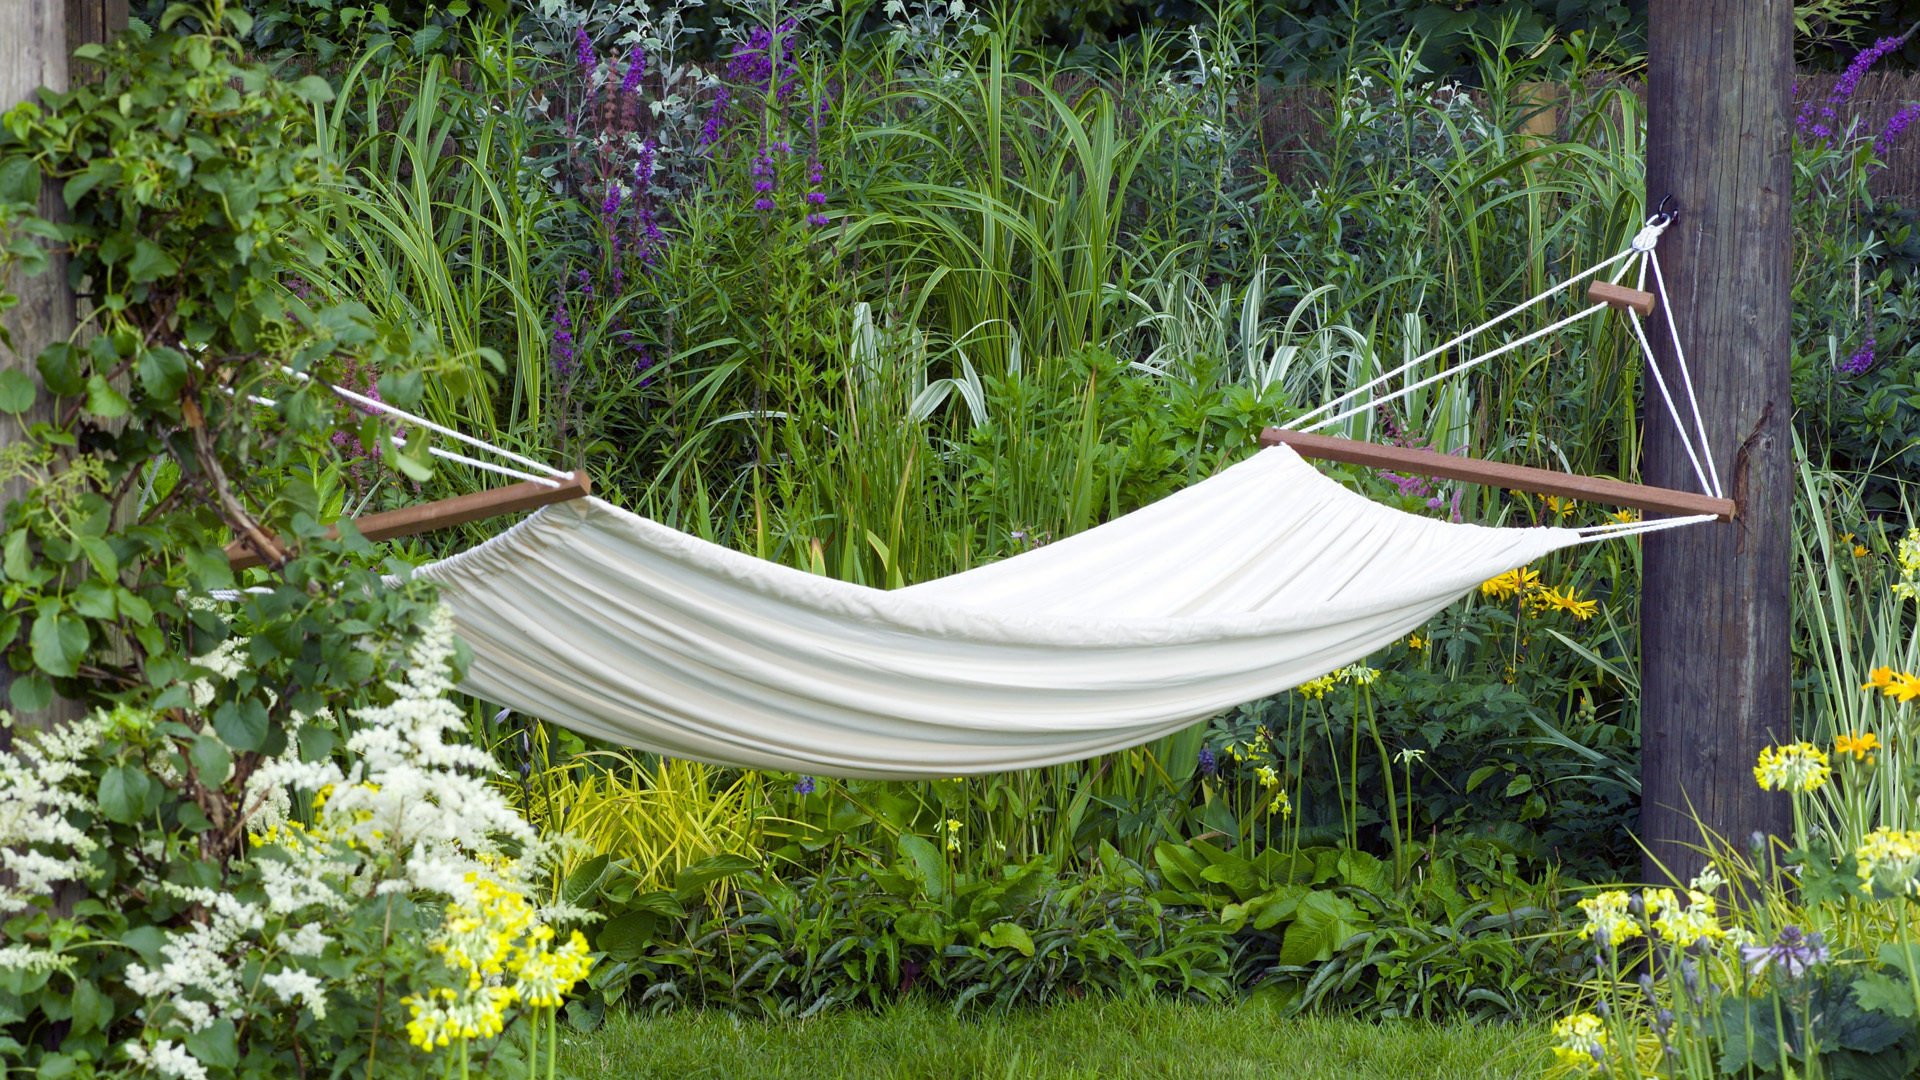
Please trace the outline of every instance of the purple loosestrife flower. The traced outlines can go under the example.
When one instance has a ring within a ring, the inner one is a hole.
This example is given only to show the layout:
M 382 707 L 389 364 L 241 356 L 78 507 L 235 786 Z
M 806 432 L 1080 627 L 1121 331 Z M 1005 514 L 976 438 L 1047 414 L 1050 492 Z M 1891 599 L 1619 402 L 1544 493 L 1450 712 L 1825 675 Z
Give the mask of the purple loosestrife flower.
M 810 776 L 802 776 L 798 782 L 794 784 L 793 790 L 796 794 L 804 796 L 814 793 L 816 786 L 814 778 Z
M 1790 925 L 1783 928 L 1774 943 L 1767 945 L 1746 945 L 1740 947 L 1742 959 L 1750 975 L 1757 977 L 1762 975 L 1770 968 L 1777 968 L 1789 979 L 1797 979 L 1828 960 L 1829 954 L 1820 933 L 1805 934 L 1796 926 Z
M 1866 373 L 1873 365 L 1876 358 L 1875 354 L 1876 342 L 1874 337 L 1870 336 L 1837 367 L 1843 375 L 1856 376 Z
M 703 149 L 712 146 L 717 140 L 724 122 L 724 112 L 730 101 L 730 93 L 722 87 L 716 94 L 696 145 Z
M 1883 37 L 1855 56 L 1825 98 L 1818 102 L 1810 100 L 1804 104 L 1795 119 L 1796 127 L 1801 134 L 1825 141 L 1832 138 L 1838 121 L 1838 110 L 1846 105 L 1857 91 L 1862 80 L 1874 64 L 1904 44 L 1905 36 Z
M 628 66 L 621 85 L 621 93 L 634 93 L 646 71 L 647 56 L 643 48 L 636 44 L 630 49 Z
M 557 298 L 554 319 L 553 350 L 553 365 L 555 373 L 560 379 L 566 379 L 571 373 L 576 355 L 574 342 L 573 325 L 566 302 L 564 289 Z
M 1920 114 L 1920 103 L 1910 103 L 1902 108 L 1890 118 L 1879 136 L 1875 139 L 1874 150 L 1875 155 L 1884 158 L 1893 145 Z
M 576 29 L 575 41 L 577 62 L 585 75 L 590 79 L 597 72 L 598 58 L 591 38 L 585 28 Z

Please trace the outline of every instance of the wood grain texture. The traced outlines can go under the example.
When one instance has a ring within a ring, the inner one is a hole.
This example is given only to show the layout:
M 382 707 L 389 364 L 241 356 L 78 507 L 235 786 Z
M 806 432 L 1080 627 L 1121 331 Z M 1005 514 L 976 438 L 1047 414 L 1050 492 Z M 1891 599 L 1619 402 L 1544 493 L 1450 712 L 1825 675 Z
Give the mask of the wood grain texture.
M 1655 298 L 1652 293 L 1603 281 L 1594 281 L 1589 287 L 1587 293 L 1590 301 L 1606 303 L 1618 309 L 1635 311 L 1643 316 L 1651 315 L 1655 306 Z
M 1585 476 L 1410 448 L 1269 428 L 1259 437 L 1262 445 L 1289 445 L 1303 457 L 1352 463 L 1407 474 L 1446 478 L 1514 490 L 1553 495 L 1599 504 L 1633 507 L 1654 513 L 1678 515 L 1712 514 L 1725 520 L 1735 515 L 1735 502 L 1686 491 L 1640 485 L 1611 478 Z
M 1666 319 L 1678 328 L 1696 383 L 1710 453 L 1740 512 L 1734 522 L 1655 534 L 1644 541 L 1642 617 L 1642 840 L 1647 846 L 1646 881 L 1664 877 L 1663 866 L 1683 881 L 1701 866 L 1702 825 L 1742 848 L 1755 831 L 1783 835 L 1790 824 L 1788 796 L 1759 791 L 1750 772 L 1762 747 L 1788 737 L 1790 701 L 1789 601 L 1792 485 L 1789 315 L 1790 122 L 1792 11 L 1790 0 L 1652 0 L 1649 11 L 1647 205 L 1671 195 L 1681 214 L 1658 245 L 1671 303 L 1649 326 L 1655 360 L 1675 382 Z M 1682 443 L 1650 393 L 1645 404 L 1644 480 L 1671 487 L 1693 475 Z
M 468 494 L 352 519 L 351 523 L 369 542 L 390 539 L 525 511 L 591 495 L 591 481 L 585 472 L 575 472 L 556 487 L 534 482 L 524 482 L 507 487 Z M 225 548 L 230 565 L 237 570 L 264 565 L 265 560 L 244 541 L 236 540 Z M 337 537 L 337 527 L 328 534 Z

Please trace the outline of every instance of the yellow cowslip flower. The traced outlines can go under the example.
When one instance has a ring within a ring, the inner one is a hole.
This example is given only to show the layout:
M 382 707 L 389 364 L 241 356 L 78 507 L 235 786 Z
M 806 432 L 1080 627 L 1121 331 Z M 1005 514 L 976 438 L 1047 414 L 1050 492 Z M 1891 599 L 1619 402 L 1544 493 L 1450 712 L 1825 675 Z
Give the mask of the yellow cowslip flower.
M 1889 892 L 1920 895 L 1920 832 L 1881 827 L 1866 836 L 1855 850 L 1858 876 L 1862 879 L 1862 891 L 1871 894 L 1876 880 L 1887 886 Z
M 1890 586 L 1890 591 L 1898 598 L 1920 600 L 1920 529 L 1909 529 L 1902 537 L 1897 546 L 1895 559 L 1900 579 Z
M 1851 754 L 1855 760 L 1873 764 L 1875 760 L 1875 752 L 1882 748 L 1875 733 L 1869 732 L 1857 736 L 1844 733 L 1836 736 L 1834 746 L 1834 756 Z
M 1341 669 L 1336 674 L 1337 680 L 1345 682 L 1349 681 L 1357 685 L 1369 685 L 1377 680 L 1380 674 L 1378 670 L 1361 664 L 1354 664 Z
M 1336 684 L 1338 680 L 1337 675 L 1330 674 L 1304 683 L 1295 688 L 1298 693 L 1309 699 L 1319 699 L 1324 697 Z
M 1530 569 L 1523 568 L 1509 571 L 1483 582 L 1479 588 L 1482 594 L 1496 600 L 1506 600 L 1530 592 L 1539 585 L 1539 573 Z
M 1267 809 L 1268 814 L 1278 814 L 1284 817 L 1292 815 L 1292 808 L 1290 800 L 1285 790 L 1277 790 L 1268 804 Z
M 1764 748 L 1753 771 L 1756 781 L 1763 790 L 1810 792 L 1824 785 L 1830 779 L 1831 773 L 1826 753 L 1809 743 L 1799 742 L 1784 746 Z
M 1610 944 L 1618 945 L 1644 933 L 1637 921 L 1628 914 L 1629 894 L 1623 890 L 1608 890 L 1580 901 L 1578 906 L 1587 915 L 1587 922 L 1580 932 L 1580 937 L 1588 939 L 1603 935 Z
M 567 942 L 556 949 L 541 949 L 527 952 L 516 962 L 514 991 L 518 999 L 531 1008 L 557 1008 L 562 1002 L 565 994 L 589 972 L 592 963 L 584 937 L 577 930 L 572 932 Z
M 961 846 L 958 835 L 964 824 L 956 819 L 950 818 L 945 821 L 946 837 L 946 849 L 951 852 L 956 852 L 960 850 Z
M 1258 779 L 1262 787 L 1271 789 L 1277 786 L 1279 782 L 1276 771 L 1270 766 L 1261 766 L 1257 771 Z
M 1686 907 L 1679 906 L 1671 889 L 1649 890 L 1646 908 L 1657 936 L 1679 948 L 1686 948 L 1703 939 L 1714 940 L 1725 935 L 1717 917 L 1717 906 L 1711 895 L 1696 889 L 1688 890 Z M 1662 894 L 1657 903 L 1649 895 L 1654 892 Z
M 1579 1013 L 1554 1022 L 1553 1033 L 1557 1043 L 1552 1049 L 1556 1061 L 1564 1067 L 1590 1071 L 1599 1069 L 1603 1064 L 1607 1051 L 1608 1039 L 1604 1024 L 1598 1016 L 1592 1013 Z

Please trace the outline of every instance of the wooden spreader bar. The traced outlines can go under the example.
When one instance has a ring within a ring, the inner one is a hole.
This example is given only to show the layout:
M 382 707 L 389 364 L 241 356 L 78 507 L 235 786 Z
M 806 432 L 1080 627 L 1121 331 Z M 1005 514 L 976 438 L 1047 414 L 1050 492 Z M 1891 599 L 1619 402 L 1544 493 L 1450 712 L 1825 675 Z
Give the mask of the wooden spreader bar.
M 1402 473 L 1457 480 L 1608 505 L 1634 507 L 1648 512 L 1675 515 L 1711 514 L 1725 521 L 1735 515 L 1737 505 L 1731 500 L 1676 490 L 1635 484 L 1609 478 L 1583 476 L 1439 453 L 1429 450 L 1384 445 L 1268 427 L 1260 436 L 1262 446 L 1288 445 L 1303 457 L 1350 463 Z
M 1595 302 L 1608 304 L 1616 309 L 1637 311 L 1642 317 L 1651 316 L 1655 306 L 1655 298 L 1652 293 L 1595 279 L 1588 287 L 1588 299 Z
M 352 524 L 369 542 L 390 539 L 530 510 L 591 495 L 591 479 L 585 471 L 576 471 L 553 486 L 530 481 L 389 511 L 376 513 L 353 519 Z M 263 565 L 265 560 L 244 540 L 236 540 L 224 548 L 231 567 L 237 570 Z M 337 528 L 328 535 L 338 536 Z

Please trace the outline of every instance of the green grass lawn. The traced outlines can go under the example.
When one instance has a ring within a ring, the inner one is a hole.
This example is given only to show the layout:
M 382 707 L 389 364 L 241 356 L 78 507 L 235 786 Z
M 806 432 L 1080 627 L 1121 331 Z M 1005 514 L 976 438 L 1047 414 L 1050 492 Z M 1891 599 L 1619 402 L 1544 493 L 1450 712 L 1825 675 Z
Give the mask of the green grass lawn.
M 1126 1078 L 1271 1077 L 1289 1080 L 1409 1080 L 1413 1078 L 1513 1078 L 1538 1076 L 1547 1060 L 1548 1037 L 1537 1028 L 1440 1026 L 1411 1022 L 1380 1025 L 1343 1019 L 1279 1019 L 1265 1006 L 1205 1007 L 1147 1001 L 1078 1003 L 1014 1013 L 957 1019 L 944 1009 L 908 1005 L 879 1014 L 844 1012 L 806 1021 L 747 1022 L 722 1013 L 691 1013 L 662 1017 L 615 1015 L 597 1033 L 563 1036 L 562 1070 L 579 1077 L 853 1078 Z

